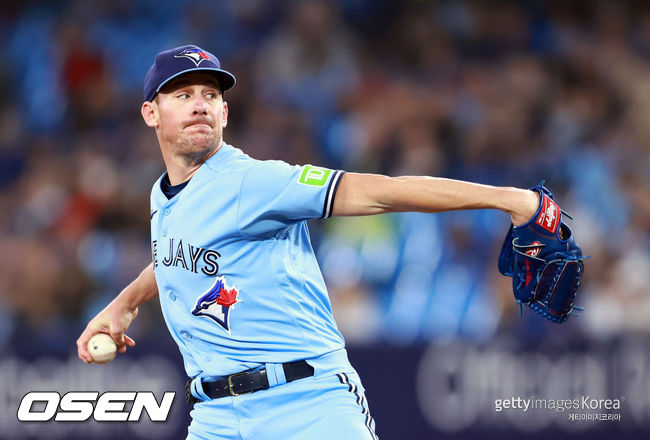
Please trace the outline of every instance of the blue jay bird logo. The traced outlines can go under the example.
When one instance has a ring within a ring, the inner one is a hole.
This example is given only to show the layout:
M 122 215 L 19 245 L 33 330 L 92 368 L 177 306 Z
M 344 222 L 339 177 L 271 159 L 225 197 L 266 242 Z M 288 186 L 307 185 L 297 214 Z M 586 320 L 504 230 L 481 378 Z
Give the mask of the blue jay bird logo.
M 226 288 L 225 276 L 218 276 L 211 288 L 199 297 L 192 314 L 196 316 L 204 316 L 213 320 L 222 327 L 230 334 L 229 319 L 230 310 L 233 309 L 236 303 L 241 302 L 237 298 L 239 291 L 236 287 Z
M 173 57 L 178 58 L 182 57 L 190 59 L 198 68 L 199 64 L 205 60 L 210 60 L 209 55 L 204 51 L 200 49 L 186 49 Z

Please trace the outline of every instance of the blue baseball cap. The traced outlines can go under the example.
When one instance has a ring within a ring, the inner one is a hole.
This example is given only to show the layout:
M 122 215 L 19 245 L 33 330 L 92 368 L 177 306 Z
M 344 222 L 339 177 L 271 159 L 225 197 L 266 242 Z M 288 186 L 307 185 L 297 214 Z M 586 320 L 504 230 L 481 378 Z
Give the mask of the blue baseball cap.
M 154 63 L 146 74 L 144 82 L 144 101 L 152 101 L 163 86 L 172 79 L 186 73 L 197 71 L 205 71 L 214 75 L 217 79 L 221 87 L 221 92 L 224 92 L 234 86 L 236 82 L 235 76 L 226 70 L 221 69 L 219 60 L 212 54 L 194 45 L 185 45 L 161 52 L 157 55 Z

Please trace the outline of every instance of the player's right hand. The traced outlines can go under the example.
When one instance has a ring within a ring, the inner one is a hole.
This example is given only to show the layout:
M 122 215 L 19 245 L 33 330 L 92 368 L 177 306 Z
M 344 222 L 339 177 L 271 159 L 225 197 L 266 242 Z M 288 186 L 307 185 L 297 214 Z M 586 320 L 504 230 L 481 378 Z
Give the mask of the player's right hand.
M 101 333 L 108 333 L 116 343 L 118 352 L 125 353 L 127 345 L 132 347 L 135 345 L 135 341 L 124 333 L 138 314 L 138 309 L 132 310 L 122 307 L 118 302 L 113 301 L 103 310 L 89 322 L 85 329 L 77 340 L 78 357 L 86 363 L 90 363 L 94 360 L 87 348 L 88 341 L 96 334 Z

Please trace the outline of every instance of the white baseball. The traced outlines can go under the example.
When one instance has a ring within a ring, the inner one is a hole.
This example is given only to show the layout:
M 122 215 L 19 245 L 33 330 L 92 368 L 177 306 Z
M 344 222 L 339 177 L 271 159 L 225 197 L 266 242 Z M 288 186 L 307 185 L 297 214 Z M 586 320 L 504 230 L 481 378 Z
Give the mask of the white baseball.
M 98 333 L 90 339 L 87 345 L 88 350 L 91 354 L 95 363 L 102 364 L 109 362 L 116 356 L 117 348 L 115 343 L 109 335 L 104 333 Z

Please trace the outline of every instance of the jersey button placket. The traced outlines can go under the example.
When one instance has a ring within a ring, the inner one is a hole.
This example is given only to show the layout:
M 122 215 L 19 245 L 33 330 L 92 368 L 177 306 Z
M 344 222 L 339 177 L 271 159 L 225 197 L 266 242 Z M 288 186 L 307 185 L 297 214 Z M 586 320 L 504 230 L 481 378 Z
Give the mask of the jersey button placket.
M 161 221 L 162 225 L 162 229 L 161 233 L 162 237 L 166 237 L 168 233 L 166 223 L 167 225 L 167 217 L 170 215 L 171 211 L 169 208 L 164 208 L 162 212 Z
M 170 291 L 168 296 L 171 301 L 175 301 L 177 297 L 176 296 L 174 292 L 172 291 Z

